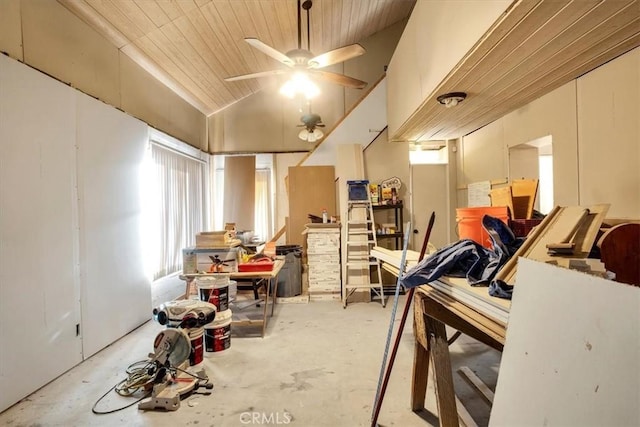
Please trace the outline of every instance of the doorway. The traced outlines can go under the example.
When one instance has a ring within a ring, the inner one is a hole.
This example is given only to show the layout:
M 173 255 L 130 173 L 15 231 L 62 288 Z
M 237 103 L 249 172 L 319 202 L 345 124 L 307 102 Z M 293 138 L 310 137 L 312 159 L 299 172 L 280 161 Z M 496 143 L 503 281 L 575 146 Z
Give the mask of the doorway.
M 546 215 L 554 207 L 553 174 L 553 159 L 552 138 L 551 134 L 537 139 L 509 147 L 508 153 L 509 157 L 509 180 L 525 178 L 539 180 L 538 194 L 533 208 Z

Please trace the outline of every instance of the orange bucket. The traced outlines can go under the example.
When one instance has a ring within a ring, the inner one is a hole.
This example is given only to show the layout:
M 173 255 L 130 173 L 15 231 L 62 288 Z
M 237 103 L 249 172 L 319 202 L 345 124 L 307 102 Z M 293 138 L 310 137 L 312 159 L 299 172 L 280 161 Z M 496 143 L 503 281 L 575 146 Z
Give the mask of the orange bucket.
M 484 215 L 489 215 L 498 218 L 507 225 L 509 221 L 508 207 L 473 207 L 469 208 L 460 208 L 456 209 L 456 217 L 459 239 L 471 239 L 483 246 L 490 249 L 492 248 L 491 240 L 488 234 L 484 229 L 482 225 L 482 219 Z

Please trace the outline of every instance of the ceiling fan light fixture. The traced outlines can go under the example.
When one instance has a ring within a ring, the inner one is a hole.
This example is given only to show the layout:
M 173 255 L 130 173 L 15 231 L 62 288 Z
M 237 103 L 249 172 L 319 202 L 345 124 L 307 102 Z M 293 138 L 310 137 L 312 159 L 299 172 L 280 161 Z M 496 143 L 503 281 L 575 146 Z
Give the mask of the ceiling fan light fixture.
M 297 95 L 301 95 L 308 99 L 312 99 L 316 97 L 320 94 L 320 88 L 313 82 L 309 78 L 305 73 L 298 72 L 293 74 L 289 80 L 283 84 L 280 89 L 280 93 L 288 98 L 292 99 Z
M 320 130 L 316 128 L 312 130 L 308 129 L 304 129 L 300 131 L 298 137 L 302 140 L 310 142 L 315 142 L 321 139 L 324 135 L 324 133 Z
M 466 99 L 467 95 L 465 92 L 452 92 L 441 95 L 437 97 L 437 101 L 441 104 L 448 108 L 454 107 L 465 99 Z

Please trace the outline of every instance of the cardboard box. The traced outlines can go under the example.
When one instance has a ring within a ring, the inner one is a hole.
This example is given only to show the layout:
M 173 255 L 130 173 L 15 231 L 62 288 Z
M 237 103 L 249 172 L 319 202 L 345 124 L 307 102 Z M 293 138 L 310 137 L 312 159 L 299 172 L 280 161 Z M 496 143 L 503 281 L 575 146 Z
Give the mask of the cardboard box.
M 237 248 L 214 249 L 204 248 L 194 248 L 193 247 L 183 249 L 183 274 L 204 273 L 229 273 L 238 271 L 238 252 Z

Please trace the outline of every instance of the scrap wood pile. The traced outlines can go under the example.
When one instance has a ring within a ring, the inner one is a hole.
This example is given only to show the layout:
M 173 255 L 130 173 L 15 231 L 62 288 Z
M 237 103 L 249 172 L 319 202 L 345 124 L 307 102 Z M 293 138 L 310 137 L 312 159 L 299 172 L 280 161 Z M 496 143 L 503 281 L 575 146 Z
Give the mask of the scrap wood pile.
M 402 284 L 407 287 L 413 287 L 432 282 L 444 275 L 456 277 L 466 277 L 471 286 L 489 286 L 489 295 L 508 299 L 511 298 L 518 258 L 522 257 L 530 259 L 569 267 L 568 259 L 585 259 L 590 253 L 608 209 L 610 205 L 595 205 L 588 208 L 576 206 L 565 207 L 556 206 L 534 230 L 525 239 L 516 237 L 511 230 L 498 219 L 485 215 L 482 222 L 485 229 L 491 237 L 493 248 L 488 249 L 469 239 L 464 239 L 442 248 L 411 269 L 402 279 Z M 590 265 L 585 268 L 591 270 Z

